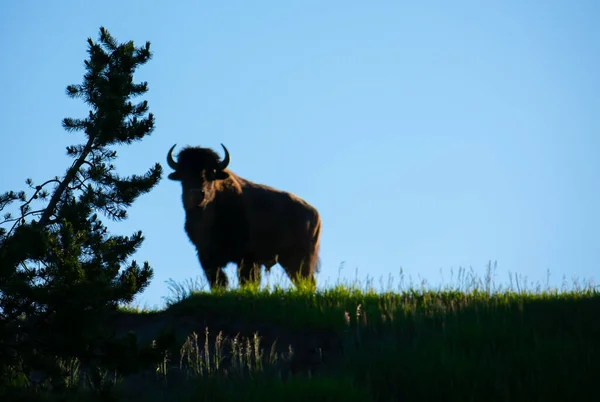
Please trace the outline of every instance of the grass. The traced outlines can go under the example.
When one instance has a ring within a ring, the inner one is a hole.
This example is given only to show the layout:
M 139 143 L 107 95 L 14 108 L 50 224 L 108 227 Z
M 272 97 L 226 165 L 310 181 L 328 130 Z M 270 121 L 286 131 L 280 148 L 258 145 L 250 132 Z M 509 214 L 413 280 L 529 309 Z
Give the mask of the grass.
M 393 290 L 389 280 L 387 289 L 376 291 L 371 284 L 336 284 L 313 293 L 275 286 L 239 288 L 212 294 L 200 290 L 197 282 L 171 283 L 171 292 L 164 309 L 154 310 L 123 306 L 122 315 L 163 323 L 172 332 L 161 332 L 153 325 L 137 331 L 139 342 L 145 337 L 162 359 L 148 370 L 124 377 L 103 372 L 103 380 L 90 381 L 73 371 L 67 391 L 57 396 L 47 392 L 39 394 L 40 400 L 104 400 L 108 398 L 113 400 L 226 401 L 302 400 L 387 401 L 509 401 L 594 400 L 595 374 L 600 372 L 600 319 L 600 291 L 591 283 L 582 285 L 575 279 L 573 288 L 560 290 L 538 285 L 532 290 L 523 278 L 510 277 L 509 287 L 495 287 L 493 281 L 494 268 L 490 265 L 483 280 L 465 270 L 459 272 L 456 285 L 437 289 L 425 286 L 405 285 L 402 276 L 398 288 Z M 34 390 L 24 385 L 20 395 L 24 398 Z

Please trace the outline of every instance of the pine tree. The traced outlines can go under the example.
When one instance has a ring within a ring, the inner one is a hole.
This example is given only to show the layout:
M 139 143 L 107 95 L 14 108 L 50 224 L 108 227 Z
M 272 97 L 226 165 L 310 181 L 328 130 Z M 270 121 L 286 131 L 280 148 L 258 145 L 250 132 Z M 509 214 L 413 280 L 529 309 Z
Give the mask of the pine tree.
M 151 60 L 150 43 L 136 49 L 133 42 L 119 43 L 101 26 L 98 44 L 88 38 L 88 58 L 85 62 L 86 71 L 82 84 L 67 86 L 67 95 L 72 98 L 81 98 L 92 107 L 86 119 L 64 118 L 62 124 L 67 132 L 84 132 L 85 143 L 67 147 L 67 154 L 75 160 L 64 174 L 37 185 L 28 179 L 31 196 L 24 191 L 0 193 L 0 212 L 16 201 L 21 203 L 18 214 L 6 213 L 0 227 L 0 367 L 19 366 L 26 371 L 41 367 L 49 372 L 48 361 L 55 361 L 56 357 L 90 359 L 95 357 L 110 334 L 105 331 L 105 321 L 121 302 L 129 302 L 149 284 L 153 272 L 147 261 L 140 267 L 136 261 L 125 262 L 138 250 L 144 239 L 140 230 L 129 237 L 110 235 L 98 216 L 99 211 L 116 222 L 127 218 L 126 209 L 141 195 L 149 192 L 161 180 L 162 168 L 158 162 L 144 174 L 127 177 L 119 176 L 113 163 L 117 155 L 112 146 L 139 141 L 154 131 L 154 118 L 145 100 L 135 105 L 129 99 L 145 94 L 148 90 L 147 82 L 133 83 L 135 69 Z M 33 208 L 34 203 L 45 202 L 43 208 Z

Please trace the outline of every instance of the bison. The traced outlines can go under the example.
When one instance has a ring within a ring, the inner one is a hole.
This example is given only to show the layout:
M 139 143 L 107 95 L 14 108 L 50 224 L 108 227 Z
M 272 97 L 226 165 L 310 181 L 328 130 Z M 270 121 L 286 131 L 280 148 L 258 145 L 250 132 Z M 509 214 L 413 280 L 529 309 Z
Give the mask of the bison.
M 223 269 L 228 263 L 236 263 L 240 285 L 253 281 L 260 282 L 262 265 L 269 271 L 277 262 L 281 265 L 294 285 L 299 287 L 299 279 L 308 280 L 314 289 L 316 284 L 315 275 L 319 270 L 320 260 L 318 255 L 320 246 L 321 220 L 319 213 L 314 207 L 296 195 L 242 178 L 226 168 L 230 162 L 229 152 L 223 144 L 224 156 L 223 161 L 211 148 L 193 147 L 182 148 L 176 162 L 171 154 L 176 144 L 167 153 L 167 163 L 174 171 L 167 175 L 169 179 L 181 182 L 183 207 L 185 211 L 185 231 L 196 249 L 199 261 L 208 279 L 211 290 L 227 287 L 228 281 Z

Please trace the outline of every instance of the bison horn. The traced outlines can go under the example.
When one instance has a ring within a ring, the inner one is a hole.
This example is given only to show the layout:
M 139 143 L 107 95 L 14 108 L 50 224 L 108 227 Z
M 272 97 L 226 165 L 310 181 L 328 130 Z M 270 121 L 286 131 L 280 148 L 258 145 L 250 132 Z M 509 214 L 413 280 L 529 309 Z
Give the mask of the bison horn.
M 224 159 L 220 162 L 218 163 L 217 168 L 219 170 L 223 170 L 229 165 L 230 159 L 229 153 L 226 147 L 222 144 L 221 145 L 224 150 L 225 154 L 225 155 Z
M 177 162 L 173 159 L 172 153 L 176 145 L 175 143 L 170 149 L 167 156 L 167 160 L 169 167 L 170 167 L 174 170 L 177 170 L 178 166 Z

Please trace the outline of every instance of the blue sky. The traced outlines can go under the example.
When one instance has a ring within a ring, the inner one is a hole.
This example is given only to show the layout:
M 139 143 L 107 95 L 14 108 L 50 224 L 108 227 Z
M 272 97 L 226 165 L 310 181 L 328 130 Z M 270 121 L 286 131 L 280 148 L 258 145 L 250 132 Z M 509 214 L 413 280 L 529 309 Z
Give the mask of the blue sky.
M 85 116 L 88 108 L 80 101 L 66 98 L 65 86 L 82 82 L 87 37 L 97 39 L 99 26 L 105 26 L 119 41 L 134 40 L 138 46 L 149 40 L 155 57 L 137 72 L 136 81 L 148 80 L 150 89 L 146 97 L 158 123 L 152 136 L 133 146 L 119 148 L 118 170 L 122 174 L 141 173 L 158 161 L 166 173 L 154 191 L 136 201 L 126 222 L 108 225 L 115 233 L 128 234 L 141 229 L 147 239 L 135 259 L 150 261 L 155 271 L 154 281 L 138 302 L 157 306 L 168 293 L 166 279 L 181 281 L 202 275 L 193 246 L 185 236 L 179 184 L 167 179 L 166 152 L 173 143 L 219 148 L 222 141 L 231 152 L 231 169 L 246 178 L 294 192 L 319 208 L 323 221 L 320 283 L 347 280 L 374 278 L 376 286 L 391 275 L 398 284 L 400 267 L 417 282 L 424 278 L 431 284 L 449 283 L 450 269 L 469 268 L 482 275 L 489 260 L 498 262 L 496 282 L 507 283 L 509 271 L 545 284 L 549 270 L 551 284 L 560 285 L 563 276 L 597 280 L 600 249 L 598 231 L 600 227 L 600 113 L 600 28 L 597 24 L 600 6 L 597 1 L 436 1 L 410 2 L 306 1 L 152 2 L 111 0 L 100 3 L 73 1 L 6 3 L 0 16 L 0 128 L 3 156 L 0 160 L 0 191 L 23 189 L 26 176 L 40 182 L 64 172 L 70 162 L 64 147 L 84 141 L 82 135 L 66 133 L 61 127 L 61 118 Z M 283 275 L 277 266 L 270 281 Z

